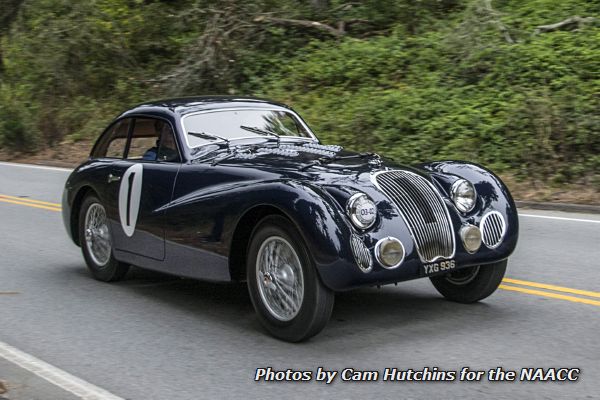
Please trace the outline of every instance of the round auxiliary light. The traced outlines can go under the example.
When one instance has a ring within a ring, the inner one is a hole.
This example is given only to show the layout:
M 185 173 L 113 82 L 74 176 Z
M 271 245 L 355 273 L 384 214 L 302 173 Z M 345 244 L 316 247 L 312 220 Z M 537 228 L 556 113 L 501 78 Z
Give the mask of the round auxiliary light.
M 398 267 L 403 262 L 405 254 L 404 246 L 398 239 L 391 237 L 387 237 L 378 241 L 375 247 L 375 255 L 378 262 L 386 269 L 392 269 Z
M 346 209 L 348 216 L 355 227 L 362 230 L 370 228 L 375 222 L 377 213 L 375 204 L 365 193 L 356 193 L 350 197 L 347 203 Z
M 464 246 L 466 250 L 470 253 L 474 253 L 480 248 L 482 241 L 482 237 L 481 230 L 477 226 L 468 224 L 463 226 L 460 230 L 460 236 L 462 240 Z
M 458 210 L 464 213 L 471 211 L 475 206 L 477 194 L 475 189 L 472 183 L 464 179 L 459 179 L 451 186 L 451 196 L 454 203 Z

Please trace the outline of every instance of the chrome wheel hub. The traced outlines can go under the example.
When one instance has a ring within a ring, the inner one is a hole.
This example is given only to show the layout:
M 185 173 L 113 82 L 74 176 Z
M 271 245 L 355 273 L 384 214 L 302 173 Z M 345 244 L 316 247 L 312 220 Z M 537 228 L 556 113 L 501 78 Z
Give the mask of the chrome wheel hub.
M 273 236 L 266 239 L 259 248 L 256 265 L 256 275 L 259 292 L 262 302 L 272 316 L 281 321 L 290 321 L 299 313 L 302 304 L 304 293 L 304 281 L 301 263 L 297 254 L 291 244 L 283 238 L 278 236 Z
M 88 209 L 85 216 L 85 231 L 85 244 L 92 260 L 97 266 L 102 267 L 106 265 L 110 259 L 111 249 L 111 240 L 108 228 L 106 213 L 104 207 L 98 203 L 93 203 Z

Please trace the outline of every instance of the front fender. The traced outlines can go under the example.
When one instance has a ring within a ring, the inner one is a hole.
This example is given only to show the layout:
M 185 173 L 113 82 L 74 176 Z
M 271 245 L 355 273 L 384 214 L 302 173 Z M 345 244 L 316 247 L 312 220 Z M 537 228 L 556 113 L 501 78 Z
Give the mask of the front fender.
M 243 198 L 247 205 L 246 211 L 238 216 L 232 223 L 236 226 L 246 213 L 257 207 L 264 206 L 274 207 L 289 218 L 296 227 L 302 236 L 314 261 L 319 274 L 324 284 L 331 289 L 338 289 L 334 271 L 341 267 L 349 267 L 354 263 L 348 239 L 353 231 L 340 206 L 330 194 L 318 186 L 292 181 L 279 181 L 258 184 L 241 192 L 236 193 L 235 198 Z M 234 245 L 232 236 L 228 238 L 230 248 Z M 225 232 L 234 232 L 233 226 Z
M 507 258 L 514 250 L 518 241 L 519 225 L 517 209 L 512 196 L 508 188 L 497 175 L 488 169 L 478 164 L 462 161 L 440 161 L 420 165 L 420 167 L 432 173 L 433 178 L 440 182 L 443 189 L 447 191 L 446 195 L 450 197 L 448 177 L 455 176 L 469 180 L 474 185 L 478 195 L 478 202 L 475 208 L 467 218 L 467 222 L 478 222 L 488 212 L 492 210 L 500 212 L 507 223 L 507 232 L 501 245 L 493 251 L 501 258 Z M 447 184 L 442 184 L 445 179 Z
M 290 219 L 302 236 L 313 259 L 324 284 L 331 289 L 340 288 L 335 278 L 335 271 L 343 270 L 338 267 L 352 268 L 353 258 L 348 239 L 352 231 L 341 207 L 332 196 L 319 186 L 293 180 L 278 179 L 268 181 L 258 180 L 223 182 L 178 196 L 173 201 L 168 207 L 167 213 L 169 222 L 166 237 L 168 242 L 174 242 L 202 250 L 224 258 L 231 257 L 231 251 L 236 245 L 236 232 L 239 225 L 245 223 L 245 215 L 258 207 L 268 206 L 276 209 Z

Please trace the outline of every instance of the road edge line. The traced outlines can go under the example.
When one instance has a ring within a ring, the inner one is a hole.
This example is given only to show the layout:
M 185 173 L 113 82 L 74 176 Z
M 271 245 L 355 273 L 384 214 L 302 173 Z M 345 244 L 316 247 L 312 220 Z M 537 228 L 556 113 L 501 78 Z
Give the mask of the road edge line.
M 1 341 L 0 342 L 0 357 L 30 372 L 60 388 L 84 400 L 126 400 L 73 375 L 20 350 Z
M 596 204 L 576 204 L 572 203 L 550 202 L 540 202 L 521 200 L 515 200 L 516 206 L 521 209 L 546 210 L 553 211 L 558 211 L 576 213 L 585 213 L 600 214 L 600 205 Z
M 17 167 L 30 168 L 47 170 L 60 171 L 66 172 L 67 171 L 73 171 L 73 168 L 56 167 L 50 166 L 38 165 L 34 164 L 20 163 L 1 161 L 0 162 L 0 166 L 8 166 Z
M 546 219 L 560 220 L 578 222 L 596 223 L 600 223 L 600 220 L 583 219 L 575 218 L 560 217 L 543 215 L 531 214 L 523 213 L 519 212 L 518 215 L 520 217 L 528 217 Z

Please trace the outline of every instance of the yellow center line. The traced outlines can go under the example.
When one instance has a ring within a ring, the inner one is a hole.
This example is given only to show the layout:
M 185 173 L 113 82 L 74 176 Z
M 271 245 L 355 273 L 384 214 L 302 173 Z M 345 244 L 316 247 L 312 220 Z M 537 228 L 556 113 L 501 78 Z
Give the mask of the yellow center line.
M 586 296 L 591 297 L 600 298 L 600 293 L 591 291 L 575 289 L 559 286 L 534 282 L 515 279 L 509 278 L 504 278 L 502 282 L 532 287 L 537 288 L 546 289 L 555 291 L 568 293 Z
M 557 299 L 580 303 L 597 306 L 600 306 L 600 301 L 565 295 L 538 290 L 530 289 L 507 285 L 501 284 L 499 288 L 510 291 L 514 291 L 529 294 Z
M 546 297 L 591 305 L 600 306 L 600 301 L 572 296 L 532 289 L 524 288 L 516 286 L 502 284 L 498 287 L 505 290 L 524 293 Z M 600 293 L 591 291 L 569 288 L 560 286 L 510 278 L 504 278 L 502 282 L 530 287 L 580 295 L 589 297 L 600 298 Z M 60 212 L 61 208 L 61 204 L 37 200 L 0 194 L 0 202 L 20 205 Z M 18 292 L 0 292 L 0 295 L 9 295 L 18 294 Z
M 49 206 L 38 204 L 24 202 L 12 200 L 0 197 L 0 202 L 2 202 L 26 206 L 43 209 L 47 210 L 60 212 L 62 208 L 54 206 Z
M 21 197 L 0 194 L 0 199 L 4 199 L 17 201 L 22 202 L 45 205 L 56 207 L 61 207 L 60 203 L 56 203 L 38 200 Z

